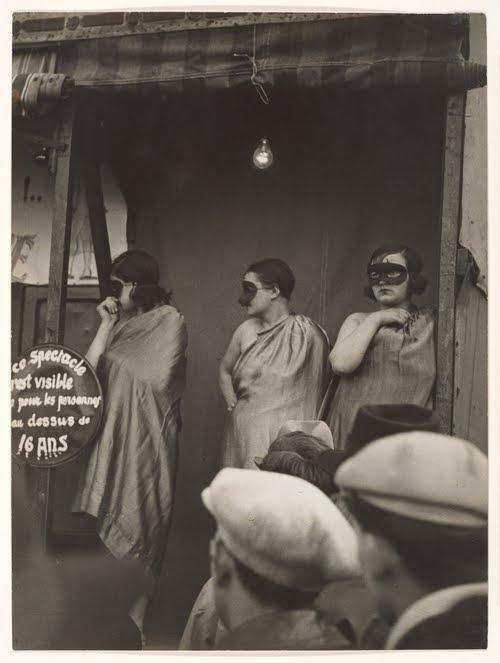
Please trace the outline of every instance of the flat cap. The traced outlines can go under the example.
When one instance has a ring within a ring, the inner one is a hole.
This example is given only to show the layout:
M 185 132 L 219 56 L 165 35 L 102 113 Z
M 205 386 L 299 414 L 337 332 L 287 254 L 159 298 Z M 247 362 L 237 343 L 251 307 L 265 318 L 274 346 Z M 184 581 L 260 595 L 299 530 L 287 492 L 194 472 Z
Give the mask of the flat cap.
M 484 527 L 487 522 L 488 466 L 487 457 L 474 445 L 464 440 L 432 432 L 419 431 L 395 434 L 372 442 L 340 466 L 335 476 L 335 482 L 341 489 L 354 492 L 361 498 L 379 508 L 406 517 L 445 525 L 467 527 Z
M 281 585 L 303 591 L 318 591 L 333 580 L 349 578 L 359 575 L 356 534 L 353 529 L 335 505 L 316 487 L 299 478 L 271 472 L 258 472 L 254 470 L 226 468 L 218 473 L 211 485 L 202 492 L 202 501 L 217 521 L 219 534 L 226 547 L 238 560 L 259 575 Z

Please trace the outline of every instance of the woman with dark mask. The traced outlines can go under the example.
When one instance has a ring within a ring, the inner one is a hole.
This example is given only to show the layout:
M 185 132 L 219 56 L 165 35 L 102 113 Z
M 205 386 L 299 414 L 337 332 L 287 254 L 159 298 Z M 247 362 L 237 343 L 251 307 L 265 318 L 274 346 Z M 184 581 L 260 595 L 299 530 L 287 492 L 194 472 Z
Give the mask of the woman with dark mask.
M 339 384 L 328 412 L 325 417 L 331 428 L 336 449 L 343 449 L 359 406 L 373 404 L 407 403 L 432 408 L 432 400 L 435 378 L 434 315 L 429 308 L 417 308 L 411 299 L 424 292 L 427 282 L 422 273 L 422 262 L 418 254 L 409 247 L 401 245 L 389 245 L 378 248 L 372 255 L 367 267 L 368 284 L 364 293 L 377 303 L 377 311 L 370 313 L 355 313 L 347 317 L 341 328 L 330 356 L 330 362 L 334 373 L 340 376 Z
M 81 478 L 73 508 L 73 512 L 85 512 L 97 518 L 99 536 L 115 558 L 131 557 L 139 561 L 145 570 L 150 590 L 159 576 L 167 535 L 174 490 L 178 437 L 180 426 L 180 402 L 185 383 L 187 336 L 183 317 L 170 303 L 170 295 L 159 286 L 159 269 L 156 260 L 144 251 L 130 249 L 113 260 L 111 271 L 112 295 L 96 307 L 102 322 L 87 354 L 87 359 L 96 368 L 103 390 L 105 404 L 102 429 L 89 457 L 87 466 Z M 146 603 L 145 598 L 132 615 L 140 628 Z
M 230 417 L 225 436 L 223 465 L 233 467 L 255 468 L 254 457 L 265 455 L 282 424 L 288 420 L 307 420 L 316 418 L 326 388 L 329 343 L 326 333 L 307 316 L 291 313 L 289 301 L 295 284 L 293 272 L 285 262 L 270 257 L 250 265 L 244 274 L 239 302 L 249 316 L 235 331 L 220 365 L 219 383 Z

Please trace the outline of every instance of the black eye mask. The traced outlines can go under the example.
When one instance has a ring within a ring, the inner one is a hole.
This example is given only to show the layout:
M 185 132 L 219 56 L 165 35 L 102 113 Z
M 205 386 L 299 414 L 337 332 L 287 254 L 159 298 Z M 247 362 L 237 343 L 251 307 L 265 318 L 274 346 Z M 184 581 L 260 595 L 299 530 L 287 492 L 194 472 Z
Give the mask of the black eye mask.
M 112 279 L 111 279 L 109 283 L 110 283 L 110 288 L 112 296 L 116 298 L 120 298 L 124 285 L 124 284 L 119 281 Z
M 377 263 L 368 265 L 367 270 L 368 280 L 369 286 L 380 285 L 399 285 L 405 282 L 408 276 L 408 272 L 405 266 L 395 263 L 385 262 L 383 263 Z
M 238 300 L 239 304 L 244 307 L 248 306 L 254 298 L 258 290 L 257 286 L 253 283 L 249 281 L 242 281 L 242 293 Z

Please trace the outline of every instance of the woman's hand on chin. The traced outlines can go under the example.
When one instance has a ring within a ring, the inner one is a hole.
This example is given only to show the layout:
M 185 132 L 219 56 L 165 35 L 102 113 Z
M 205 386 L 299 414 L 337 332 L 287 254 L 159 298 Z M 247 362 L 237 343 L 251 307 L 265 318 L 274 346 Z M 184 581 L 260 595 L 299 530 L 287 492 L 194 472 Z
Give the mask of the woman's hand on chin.
M 118 300 L 113 297 L 108 297 L 100 303 L 96 308 L 97 311 L 101 319 L 101 324 L 111 327 L 113 327 L 119 319 L 119 313 Z

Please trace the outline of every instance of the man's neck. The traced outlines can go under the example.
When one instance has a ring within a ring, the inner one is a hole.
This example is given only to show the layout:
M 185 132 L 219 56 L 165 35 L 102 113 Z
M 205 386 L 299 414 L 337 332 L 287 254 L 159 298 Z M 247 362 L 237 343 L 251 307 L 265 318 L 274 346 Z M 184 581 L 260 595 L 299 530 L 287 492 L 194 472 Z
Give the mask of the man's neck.
M 394 591 L 392 595 L 393 597 L 391 615 L 393 623 L 414 603 L 430 592 L 428 589 L 423 587 L 422 585 L 409 576 L 403 576 L 405 577 L 400 577 L 397 583 L 397 591 Z
M 238 595 L 233 597 L 232 603 L 228 612 L 228 617 L 229 623 L 225 625 L 229 631 L 233 631 L 241 625 L 256 618 L 276 611 L 277 607 L 261 603 L 248 592 L 243 590 L 238 592 Z

